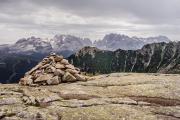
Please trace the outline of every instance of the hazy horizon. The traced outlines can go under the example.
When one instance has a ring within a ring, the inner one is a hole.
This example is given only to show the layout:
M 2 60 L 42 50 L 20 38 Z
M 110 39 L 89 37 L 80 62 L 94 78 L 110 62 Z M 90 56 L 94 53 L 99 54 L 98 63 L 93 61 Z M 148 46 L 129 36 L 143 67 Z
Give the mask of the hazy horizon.
M 149 1 L 139 0 L 134 1 L 130 0 L 110 0 L 69 0 L 0 0 L 0 44 L 7 44 L 16 42 L 19 38 L 26 38 L 32 36 L 43 38 L 51 38 L 57 34 L 69 34 L 74 35 L 80 37 L 86 37 L 95 40 L 102 39 L 105 34 L 114 33 L 120 34 L 124 34 L 129 36 L 146 37 L 152 37 L 162 35 L 167 37 L 172 40 L 180 40 L 179 31 L 180 33 L 180 6 L 179 8 L 180 0 L 153 0 Z

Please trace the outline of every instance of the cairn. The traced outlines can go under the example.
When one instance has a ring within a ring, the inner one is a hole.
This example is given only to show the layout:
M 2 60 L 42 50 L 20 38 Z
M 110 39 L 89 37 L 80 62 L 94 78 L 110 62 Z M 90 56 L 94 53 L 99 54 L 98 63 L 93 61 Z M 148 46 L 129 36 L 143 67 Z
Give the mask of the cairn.
M 63 56 L 59 56 L 54 53 L 52 53 L 47 57 L 45 58 L 37 65 L 28 72 L 27 72 L 23 78 L 21 78 L 19 84 L 24 85 L 32 86 L 47 85 L 56 85 L 62 83 L 80 81 L 86 81 L 87 79 L 86 77 L 80 74 L 80 69 L 75 67 L 71 64 L 67 61 L 69 60 L 64 59 Z

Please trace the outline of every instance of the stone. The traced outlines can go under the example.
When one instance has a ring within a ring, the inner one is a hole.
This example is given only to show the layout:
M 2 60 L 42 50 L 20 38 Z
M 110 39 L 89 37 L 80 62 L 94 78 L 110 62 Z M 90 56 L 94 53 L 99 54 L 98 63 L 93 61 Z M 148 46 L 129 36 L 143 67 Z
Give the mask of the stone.
M 35 74 L 42 74 L 43 73 L 42 70 L 37 70 L 36 69 Z
M 61 62 L 61 61 L 63 58 L 63 56 L 55 56 L 55 62 Z
M 79 71 L 80 73 L 80 69 L 76 67 L 75 66 L 75 70 Z
M 68 72 L 66 72 L 62 78 L 62 82 L 72 82 L 76 81 L 76 79 L 73 75 Z
M 34 79 L 35 84 L 37 82 L 46 82 L 46 81 L 51 79 L 53 76 L 52 74 L 47 74 L 39 76 L 35 81 Z
M 30 85 L 33 84 L 33 80 L 30 78 L 29 78 L 26 83 L 28 84 L 26 85 Z
M 42 62 L 50 60 L 48 58 L 44 58 Z
M 79 74 L 74 74 L 74 76 L 77 80 L 82 81 L 87 81 L 87 78 Z
M 60 69 L 62 69 L 66 67 L 62 64 L 59 64 L 59 63 L 55 65 L 55 68 Z
M 49 59 L 53 62 L 55 62 L 55 60 L 53 56 L 50 56 Z
M 57 76 L 54 77 L 46 81 L 48 85 L 56 85 L 60 83 L 59 77 Z
M 52 72 L 55 72 L 56 68 L 52 66 L 51 67 Z
M 75 70 L 75 67 L 73 65 L 69 64 L 64 66 L 66 67 L 66 68 Z
M 30 78 L 33 76 L 27 76 L 23 78 L 21 78 L 20 83 L 20 84 L 24 85 L 28 85 L 33 84 L 33 80 Z
M 21 78 L 19 84 L 23 85 L 27 85 L 26 82 L 28 81 L 24 78 Z
M 66 73 L 60 69 L 56 69 L 54 72 L 54 75 L 57 76 L 62 76 Z
M 43 69 L 48 67 L 49 65 L 50 67 L 50 64 L 46 64 L 41 67 L 39 68 Z
M 48 73 L 52 73 L 57 69 L 52 66 L 50 66 L 44 70 L 46 71 L 44 72 Z
M 52 69 L 49 67 L 45 69 L 45 73 L 52 73 Z
M 78 74 L 79 72 L 79 71 L 71 69 L 66 69 L 65 71 L 70 73 L 73 74 Z
M 32 78 L 33 80 L 38 78 L 40 75 L 44 74 L 44 69 L 42 73 L 36 73 L 38 74 L 34 73 L 32 74 Z
M 44 64 L 49 64 L 50 62 L 51 61 L 47 58 L 44 58 L 42 62 Z
M 61 63 L 65 65 L 69 65 L 69 64 L 68 60 L 64 59 L 63 60 L 62 58 Z
M 52 52 L 51 54 L 50 52 L 50 56 L 56 56 L 56 53 Z

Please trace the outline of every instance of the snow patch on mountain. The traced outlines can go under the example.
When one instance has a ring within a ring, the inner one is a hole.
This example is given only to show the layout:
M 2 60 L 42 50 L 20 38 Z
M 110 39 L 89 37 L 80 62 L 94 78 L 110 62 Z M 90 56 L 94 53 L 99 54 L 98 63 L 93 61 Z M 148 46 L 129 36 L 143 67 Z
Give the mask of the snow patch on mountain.
M 139 49 L 146 44 L 157 42 L 168 42 L 170 41 L 167 37 L 163 36 L 153 37 L 146 38 L 130 37 L 126 35 L 110 33 L 112 34 L 109 34 L 105 35 L 103 39 L 93 42 L 90 39 L 86 38 L 82 38 L 70 35 L 66 35 L 62 34 L 56 35 L 51 39 L 46 38 L 44 39 L 32 36 L 33 37 L 27 38 L 23 38 L 17 41 L 15 44 L 11 45 L 1 45 L 0 48 L 0 53 L 6 52 L 10 53 L 25 54 L 30 54 L 37 53 L 48 54 L 51 52 L 56 52 L 62 54 L 62 53 L 65 54 L 69 55 L 74 53 L 86 46 L 92 46 L 105 50 L 109 50 L 113 51 L 119 49 L 130 50 L 134 50 Z
M 85 46 L 92 46 L 92 43 L 90 39 L 76 37 L 71 35 L 58 35 L 54 36 L 53 40 L 52 38 L 50 42 L 53 49 L 53 50 L 57 52 L 58 51 L 60 51 L 69 50 L 74 52 L 80 49 Z
M 164 36 L 150 37 L 146 38 L 130 37 L 122 34 L 118 34 L 110 33 L 112 34 L 107 34 L 102 40 L 96 41 L 94 42 L 94 46 L 96 46 L 98 48 L 105 50 L 109 50 L 113 51 L 119 49 L 130 50 L 134 50 L 142 48 L 145 44 L 154 43 L 162 42 L 166 42 L 166 43 L 171 41 L 171 40 Z

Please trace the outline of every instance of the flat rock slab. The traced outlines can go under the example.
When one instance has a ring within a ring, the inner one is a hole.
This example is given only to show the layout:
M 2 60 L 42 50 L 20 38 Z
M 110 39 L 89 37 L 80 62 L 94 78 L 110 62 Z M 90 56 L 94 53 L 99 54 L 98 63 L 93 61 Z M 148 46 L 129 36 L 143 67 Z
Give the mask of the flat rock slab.
M 93 77 L 89 81 L 85 82 L 80 81 L 75 83 L 63 83 L 58 85 L 46 86 L 33 87 L 25 86 L 21 86 L 16 84 L 12 84 L 0 85 L 0 118 L 5 120 L 9 119 L 28 120 L 50 120 L 48 119 L 57 120 L 124 120 L 180 120 L 180 75 L 164 74 L 154 74 L 132 73 L 111 73 L 113 74 L 101 75 Z

